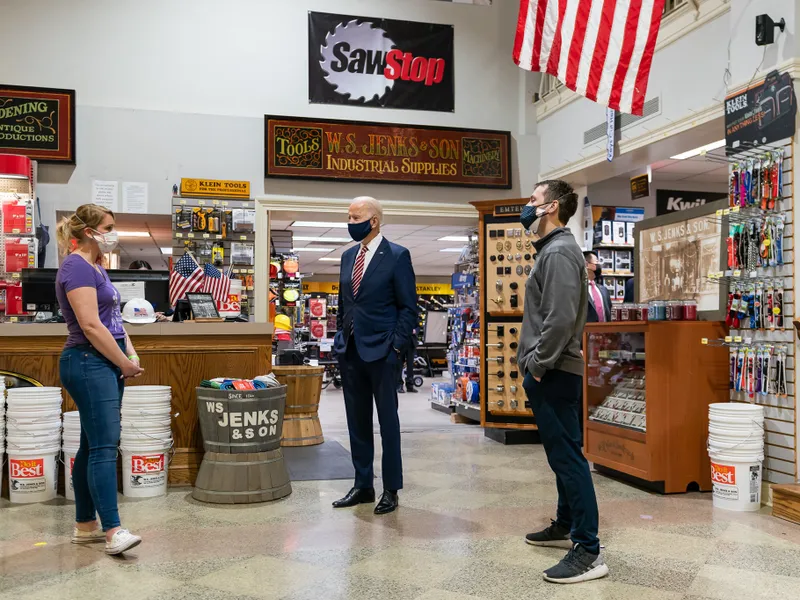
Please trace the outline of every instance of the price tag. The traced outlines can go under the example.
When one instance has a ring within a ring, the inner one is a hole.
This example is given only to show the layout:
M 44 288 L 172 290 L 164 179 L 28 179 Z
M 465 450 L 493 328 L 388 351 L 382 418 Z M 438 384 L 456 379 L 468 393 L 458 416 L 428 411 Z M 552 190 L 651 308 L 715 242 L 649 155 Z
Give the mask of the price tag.
M 245 241 L 247 240 L 247 236 L 245 235 L 240 235 L 239 238 L 240 240 Z
M 242 204 L 243 208 L 249 208 L 250 206 L 249 202 L 245 202 Z
M 214 238 L 219 240 L 224 238 L 223 237 L 221 234 L 217 234 Z
M 206 201 L 204 200 L 198 200 L 198 205 L 200 206 L 204 206 L 206 205 Z
M 252 286 L 245 288 L 249 291 L 254 291 L 254 287 Z
M 729 215 L 731 211 L 731 209 L 724 209 L 722 212 L 723 215 Z
M 250 274 L 254 274 L 254 269 L 248 269 L 247 273 Z
M 18 322 L 18 318 L 16 317 L 10 317 L 9 320 L 9 322 L 13 323 L 17 323 Z
M 228 206 L 229 204 L 229 202 L 227 201 L 222 201 L 222 206 Z
M 20 277 L 20 273 L 12 273 L 12 278 L 17 279 L 21 278 Z
M 740 343 L 743 341 L 741 336 L 735 336 L 734 338 L 734 342 L 736 343 Z
M 753 278 L 757 277 L 758 274 L 757 271 L 754 270 L 749 273 L 749 277 Z
M 701 344 L 704 345 L 708 345 L 709 340 L 707 339 L 709 338 L 702 338 L 701 340 Z
M 194 233 L 191 233 L 187 234 L 187 237 L 190 238 L 194 238 L 195 236 L 195 234 Z
M 723 216 L 724 212 L 724 210 L 722 209 L 718 209 L 716 212 L 716 216 Z
M 213 200 L 212 203 L 214 205 L 219 205 L 220 203 L 220 201 L 218 200 Z
M 733 272 L 733 276 L 736 277 L 741 277 L 742 273 L 741 270 L 734 270 Z
M 187 201 L 185 199 L 181 199 L 179 202 L 179 204 L 184 205 L 186 205 Z
M 204 238 L 202 239 L 209 239 L 211 237 L 209 233 L 204 233 L 202 237 Z
M 183 233 L 176 232 L 175 235 L 176 238 L 183 238 Z
M 730 336 L 726 336 L 724 339 L 725 343 L 731 343 L 733 340 L 734 339 Z
M 740 212 L 740 207 L 736 206 L 738 207 L 732 207 L 730 210 L 730 212 L 735 214 Z
M 17 234 L 21 233 L 21 230 L 17 228 L 12 229 L 12 231 L 13 234 Z

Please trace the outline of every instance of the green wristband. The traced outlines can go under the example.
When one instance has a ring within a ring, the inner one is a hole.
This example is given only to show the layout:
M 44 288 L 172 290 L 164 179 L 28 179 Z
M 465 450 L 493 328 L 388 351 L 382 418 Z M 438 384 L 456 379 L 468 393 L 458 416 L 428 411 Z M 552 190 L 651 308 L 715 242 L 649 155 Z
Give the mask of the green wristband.
M 128 357 L 131 361 L 135 360 L 139 360 L 139 359 L 138 355 L 132 355 Z

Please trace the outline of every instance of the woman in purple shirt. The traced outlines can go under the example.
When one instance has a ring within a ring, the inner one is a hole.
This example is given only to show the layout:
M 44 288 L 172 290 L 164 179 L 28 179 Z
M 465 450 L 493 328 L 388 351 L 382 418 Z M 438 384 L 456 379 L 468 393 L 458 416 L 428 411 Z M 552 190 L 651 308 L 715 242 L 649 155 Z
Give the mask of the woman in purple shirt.
M 59 269 L 56 281 L 56 292 L 60 307 L 68 328 L 68 338 L 60 360 L 60 379 L 78 407 L 81 424 L 80 446 L 74 462 L 72 474 L 76 503 L 76 524 L 71 541 L 79 544 L 105 542 L 105 552 L 114 556 L 141 544 L 141 538 L 121 528 L 117 499 L 117 455 L 120 436 L 120 408 L 125 379 L 139 377 L 143 372 L 133 346 L 124 329 L 120 309 L 120 296 L 101 264 L 104 253 L 111 252 L 117 244 L 114 215 L 111 211 L 93 204 L 79 206 L 72 216 L 64 219 L 58 224 L 57 237 L 60 250 L 67 255 Z M 102 528 L 97 525 L 98 514 Z

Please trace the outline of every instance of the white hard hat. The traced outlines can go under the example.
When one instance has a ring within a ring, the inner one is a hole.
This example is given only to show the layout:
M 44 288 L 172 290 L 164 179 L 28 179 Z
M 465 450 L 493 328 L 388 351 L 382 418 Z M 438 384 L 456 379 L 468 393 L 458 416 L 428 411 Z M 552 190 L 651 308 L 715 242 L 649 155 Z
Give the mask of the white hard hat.
M 135 298 L 126 303 L 122 311 L 122 317 L 125 322 L 132 323 L 152 323 L 156 321 L 155 312 L 152 304 L 142 298 Z

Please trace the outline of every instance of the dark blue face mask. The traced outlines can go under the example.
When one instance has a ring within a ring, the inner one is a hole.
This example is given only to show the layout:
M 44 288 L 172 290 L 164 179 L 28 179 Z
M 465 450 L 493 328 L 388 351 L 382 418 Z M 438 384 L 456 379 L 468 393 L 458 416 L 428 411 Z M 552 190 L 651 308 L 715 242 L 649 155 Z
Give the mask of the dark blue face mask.
M 368 236 L 372 232 L 371 218 L 359 223 L 348 223 L 348 231 L 352 239 L 357 242 L 360 242 Z
M 520 216 L 520 221 L 523 226 L 526 230 L 530 230 L 530 228 L 536 219 L 536 213 L 537 207 L 528 205 L 525 205 L 522 210 Z

